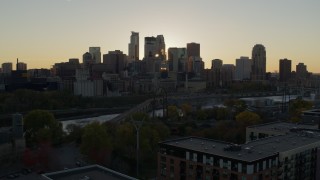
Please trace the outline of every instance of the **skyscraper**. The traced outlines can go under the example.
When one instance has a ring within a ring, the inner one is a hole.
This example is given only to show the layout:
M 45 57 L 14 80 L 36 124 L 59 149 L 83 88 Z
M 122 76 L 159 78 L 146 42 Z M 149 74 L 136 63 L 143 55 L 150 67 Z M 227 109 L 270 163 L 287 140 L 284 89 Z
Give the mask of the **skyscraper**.
M 17 66 L 17 70 L 27 70 L 27 64 L 22 62 L 18 62 Z
M 299 78 L 306 78 L 308 73 L 307 68 L 306 64 L 305 66 L 304 63 L 298 63 L 300 64 L 296 65 L 296 76 Z
M 2 73 L 9 74 L 11 74 L 12 70 L 12 63 L 10 62 L 5 62 L 7 63 L 2 63 Z
M 101 56 L 100 47 L 89 47 L 89 52 L 92 56 L 93 62 L 96 64 L 101 63 Z
M 83 63 L 84 67 L 89 67 L 89 65 L 94 64 L 94 61 L 92 57 L 92 54 L 88 52 L 87 52 L 83 54 Z
M 127 66 L 127 58 L 126 54 L 123 54 L 123 52 L 119 50 L 114 50 L 116 51 L 109 51 L 108 54 L 104 54 L 103 57 L 103 62 L 105 65 L 106 63 L 108 67 L 107 70 L 108 73 L 113 73 L 120 74 L 124 71 Z
M 188 58 L 192 56 L 200 57 L 200 44 L 192 42 L 193 43 L 188 43 L 187 46 L 187 50 Z
M 264 46 L 260 44 L 256 44 L 253 48 L 252 53 L 252 62 L 253 60 L 252 68 L 251 79 L 254 80 L 265 80 L 266 78 L 266 51 Z
M 247 57 L 243 57 L 243 56 L 238 59 L 236 59 L 235 76 L 235 80 L 240 80 L 250 79 L 251 69 L 252 64 L 252 60 Z
M 145 37 L 145 44 L 144 48 L 145 52 L 144 53 L 144 58 L 148 58 L 157 57 L 163 59 L 161 60 L 165 60 L 166 58 L 165 48 L 165 44 L 163 35 L 159 35 L 156 37 Z
M 222 67 L 223 61 L 219 59 L 214 59 L 213 58 L 212 63 L 211 69 L 220 69 Z
M 139 60 L 139 33 L 137 32 L 132 31 L 131 34 L 130 38 L 130 42 L 128 46 L 128 60 L 129 62 L 137 60 Z
M 185 65 L 187 65 L 187 53 L 186 48 L 179 48 L 175 47 L 173 48 L 169 48 L 168 51 L 169 70 L 170 71 L 176 72 L 187 71 L 187 67 L 182 67 Z
M 289 60 L 285 58 L 286 59 L 281 59 L 279 60 L 279 64 L 280 82 L 286 82 L 290 79 L 291 75 L 291 60 Z

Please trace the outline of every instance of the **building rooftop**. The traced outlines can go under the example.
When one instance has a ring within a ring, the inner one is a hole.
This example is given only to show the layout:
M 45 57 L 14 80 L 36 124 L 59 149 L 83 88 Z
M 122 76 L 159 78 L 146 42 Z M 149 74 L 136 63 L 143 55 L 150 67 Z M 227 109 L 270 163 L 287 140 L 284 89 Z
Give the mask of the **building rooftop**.
M 256 129 L 264 131 L 268 131 L 281 132 L 285 133 L 290 132 L 291 129 L 306 129 L 317 130 L 318 128 L 318 126 L 316 125 L 302 124 L 298 124 L 283 122 L 271 122 L 273 123 L 262 124 L 246 127 L 252 129 Z
M 162 142 L 162 144 L 191 150 L 204 153 L 225 157 L 242 161 L 250 162 L 275 155 L 281 152 L 287 151 L 315 143 L 320 143 L 320 133 L 308 131 L 299 131 L 301 132 L 291 133 L 286 135 L 274 136 L 262 139 L 256 141 L 252 141 L 245 144 L 240 145 L 236 145 L 231 143 L 225 142 L 202 138 L 196 137 L 190 137 L 173 140 Z
M 91 165 L 89 166 L 81 167 L 72 169 L 55 172 L 51 173 L 47 173 L 42 175 L 44 179 L 51 180 L 96 180 L 100 179 L 117 180 L 136 180 L 135 178 L 125 175 L 107 168 L 97 165 Z

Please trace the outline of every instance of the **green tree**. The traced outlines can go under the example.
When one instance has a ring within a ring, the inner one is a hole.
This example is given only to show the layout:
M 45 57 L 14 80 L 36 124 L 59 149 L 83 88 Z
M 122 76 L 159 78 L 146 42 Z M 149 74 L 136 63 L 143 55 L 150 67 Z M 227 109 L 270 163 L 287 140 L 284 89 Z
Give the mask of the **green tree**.
M 107 133 L 106 129 L 104 126 L 97 122 L 92 122 L 94 123 L 89 124 L 84 127 L 84 131 L 82 137 L 80 149 L 83 154 L 87 155 L 88 158 L 95 163 L 105 163 L 109 160 L 108 158 L 111 153 L 113 148 L 111 140 Z
M 168 106 L 168 113 L 169 119 L 174 120 L 178 120 L 179 118 L 179 114 L 177 106 L 171 105 L 172 106 Z
M 31 111 L 26 115 L 24 119 L 25 135 L 27 145 L 30 146 L 37 144 L 44 141 L 52 143 L 54 145 L 61 143 L 63 135 L 62 127 L 60 123 L 54 118 L 53 114 L 47 111 L 43 110 L 34 110 L 32 111 Z
M 236 116 L 236 121 L 240 124 L 244 126 L 254 125 L 255 124 L 259 124 L 261 121 L 261 119 L 259 115 L 255 113 L 247 111 L 244 111 L 240 113 Z
M 291 117 L 290 120 L 295 123 L 300 121 L 301 119 L 301 115 L 303 111 L 312 109 L 313 105 L 313 103 L 309 101 L 306 101 L 302 99 L 298 99 L 290 101 L 289 112 Z

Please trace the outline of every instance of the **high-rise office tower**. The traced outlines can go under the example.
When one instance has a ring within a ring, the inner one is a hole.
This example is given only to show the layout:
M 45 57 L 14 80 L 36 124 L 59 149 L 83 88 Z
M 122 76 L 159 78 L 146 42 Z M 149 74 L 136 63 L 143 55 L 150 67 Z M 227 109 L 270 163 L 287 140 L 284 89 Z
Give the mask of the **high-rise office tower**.
M 159 58 L 163 60 L 166 60 L 165 44 L 164 37 L 163 35 L 158 35 L 156 39 L 156 49 L 157 53 L 156 51 L 158 58 Z
M 170 71 L 176 72 L 187 71 L 187 67 L 183 66 L 186 65 L 187 65 L 187 52 L 186 48 L 179 48 L 175 47 L 173 48 L 169 48 L 168 51 L 169 70 Z
M 18 62 L 17 66 L 17 70 L 27 70 L 27 64 L 22 62 Z
M 188 72 L 192 72 L 196 74 L 195 75 L 199 77 L 203 72 L 204 70 L 204 63 L 200 57 L 198 56 L 190 56 L 188 59 Z
M 19 62 L 18 58 L 17 57 L 16 68 L 17 71 L 22 70 L 27 70 L 27 64 L 22 62 Z
M 286 59 L 280 59 L 279 62 L 279 69 L 280 79 L 278 79 L 282 82 L 287 82 L 291 77 L 291 60 L 289 60 L 285 58 Z
M 132 61 L 139 60 L 139 33 L 137 32 L 133 32 L 132 30 L 130 38 L 130 42 L 128 46 L 128 61 Z
M 101 63 L 101 54 L 100 47 L 89 47 L 89 52 L 92 56 L 93 62 L 96 64 Z
M 229 87 L 232 83 L 232 82 L 234 79 L 235 70 L 235 66 L 232 64 L 223 64 L 221 68 L 220 73 L 221 79 L 220 79 L 222 87 Z
M 192 42 L 193 43 L 188 43 L 187 46 L 187 50 L 188 58 L 192 56 L 200 57 L 200 44 Z
M 236 59 L 235 76 L 235 80 L 243 80 L 250 79 L 251 72 L 252 60 L 247 57 L 243 57 L 243 56 L 238 59 Z
M 166 59 L 165 46 L 164 38 L 163 35 L 159 35 L 156 37 L 145 37 L 145 47 L 144 45 L 145 50 L 144 54 L 144 58 L 150 58 L 155 57 L 160 58 L 164 60 Z
M 266 78 L 266 51 L 264 46 L 260 44 L 256 44 L 253 48 L 252 53 L 252 62 L 253 60 L 252 68 L 251 79 L 254 80 L 265 80 Z
M 222 60 L 218 59 L 214 59 L 213 58 L 212 63 L 211 69 L 221 69 L 223 62 Z
M 308 73 L 307 68 L 306 64 L 305 66 L 304 63 L 298 63 L 300 64 L 296 65 L 296 74 L 297 78 L 306 78 Z
M 127 55 L 125 54 L 123 54 L 123 52 L 119 50 L 114 50 L 116 51 L 109 51 L 108 54 L 104 54 L 103 57 L 103 63 L 106 64 L 107 64 L 107 72 L 110 73 L 114 73 L 119 74 L 124 71 L 124 70 L 127 66 Z
M 89 67 L 89 65 L 94 64 L 94 61 L 92 57 L 92 54 L 88 52 L 87 52 L 83 54 L 83 63 L 84 67 Z
M 11 74 L 12 70 L 12 63 L 10 62 L 5 62 L 7 63 L 2 63 L 2 73 L 9 74 Z

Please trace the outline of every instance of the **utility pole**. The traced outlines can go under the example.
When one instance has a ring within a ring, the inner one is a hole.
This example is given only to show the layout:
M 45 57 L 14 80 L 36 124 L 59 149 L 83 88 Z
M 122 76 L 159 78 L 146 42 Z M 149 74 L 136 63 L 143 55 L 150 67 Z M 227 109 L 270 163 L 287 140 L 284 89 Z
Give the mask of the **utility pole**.
M 144 119 L 141 121 L 137 121 L 133 120 L 132 116 L 131 119 L 131 120 L 136 130 L 136 139 L 137 137 L 136 141 L 137 145 L 136 143 L 136 175 L 138 179 L 139 176 L 139 139 L 140 129 L 142 126 Z

